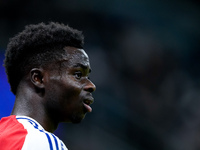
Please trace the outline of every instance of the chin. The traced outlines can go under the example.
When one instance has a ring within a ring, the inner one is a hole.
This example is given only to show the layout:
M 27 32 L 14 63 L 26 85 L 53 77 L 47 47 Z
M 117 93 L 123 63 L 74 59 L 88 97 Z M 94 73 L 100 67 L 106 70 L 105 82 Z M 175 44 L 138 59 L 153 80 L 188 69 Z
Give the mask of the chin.
M 81 122 L 85 117 L 85 115 L 76 115 L 72 117 L 71 120 L 72 123 L 77 124 Z

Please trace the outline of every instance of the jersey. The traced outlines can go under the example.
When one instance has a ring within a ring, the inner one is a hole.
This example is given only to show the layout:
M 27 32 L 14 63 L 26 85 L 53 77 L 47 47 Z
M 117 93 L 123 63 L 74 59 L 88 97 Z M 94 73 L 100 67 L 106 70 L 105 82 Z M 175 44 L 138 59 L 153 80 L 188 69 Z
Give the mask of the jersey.
M 54 134 L 44 130 L 44 129 L 38 122 L 31 118 L 26 116 L 20 116 L 10 115 L 12 116 L 2 118 L 0 121 L 0 150 L 68 150 L 62 141 L 56 136 Z

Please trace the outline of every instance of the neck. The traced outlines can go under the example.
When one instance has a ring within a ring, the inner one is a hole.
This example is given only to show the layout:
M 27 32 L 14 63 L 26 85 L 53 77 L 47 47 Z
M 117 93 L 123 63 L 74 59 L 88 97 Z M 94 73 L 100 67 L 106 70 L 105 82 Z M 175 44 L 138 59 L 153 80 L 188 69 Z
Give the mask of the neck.
M 27 116 L 32 118 L 38 122 L 46 131 L 53 132 L 55 131 L 58 125 L 58 122 L 55 122 L 48 114 L 45 110 L 45 108 L 43 104 L 42 103 L 43 99 L 36 93 L 37 94 L 31 94 L 34 92 L 28 92 L 27 88 L 26 91 L 22 90 L 21 90 L 22 92 L 17 93 L 13 110 L 11 114 L 14 115 L 23 116 Z

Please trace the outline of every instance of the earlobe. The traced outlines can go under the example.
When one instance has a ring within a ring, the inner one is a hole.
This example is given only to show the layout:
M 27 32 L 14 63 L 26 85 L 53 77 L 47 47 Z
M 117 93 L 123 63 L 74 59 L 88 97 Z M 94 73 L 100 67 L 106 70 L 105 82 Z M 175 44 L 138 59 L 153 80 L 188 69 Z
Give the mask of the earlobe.
M 33 68 L 30 72 L 30 79 L 33 84 L 37 87 L 40 88 L 44 88 L 43 79 L 44 75 L 43 77 L 43 70 L 38 68 Z

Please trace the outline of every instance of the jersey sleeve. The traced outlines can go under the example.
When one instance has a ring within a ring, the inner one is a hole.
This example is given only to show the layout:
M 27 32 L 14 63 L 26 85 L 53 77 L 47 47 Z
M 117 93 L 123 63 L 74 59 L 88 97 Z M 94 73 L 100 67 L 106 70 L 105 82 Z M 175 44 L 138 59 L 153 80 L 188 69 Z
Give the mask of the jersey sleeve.
M 1 119 L 0 124 L 0 149 L 3 150 L 20 150 L 22 147 L 24 143 L 27 133 L 27 131 L 22 124 L 19 123 L 15 118 L 15 116 L 9 116 L 11 117 L 6 117 Z
M 0 122 L 0 150 L 68 150 L 63 142 L 55 135 L 54 134 L 47 131 L 40 125 L 35 121 L 34 120 L 27 117 L 17 117 L 13 115 L 13 116 L 6 117 L 1 119 Z

